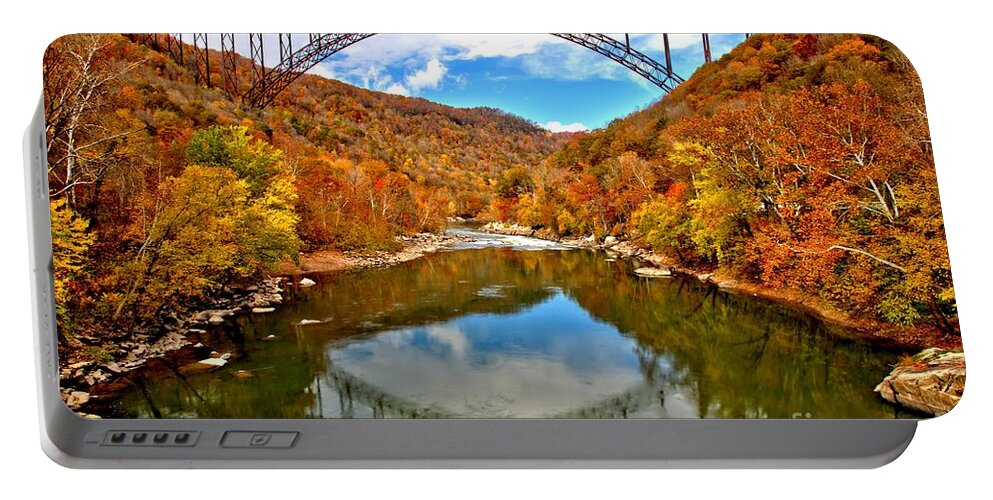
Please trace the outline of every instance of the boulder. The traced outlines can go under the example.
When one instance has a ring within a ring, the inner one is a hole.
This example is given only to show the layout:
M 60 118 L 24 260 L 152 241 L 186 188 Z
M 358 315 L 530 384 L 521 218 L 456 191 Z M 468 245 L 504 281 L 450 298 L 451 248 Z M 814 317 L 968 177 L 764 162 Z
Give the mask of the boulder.
M 300 280 L 299 285 L 302 287 L 308 287 L 316 285 L 316 282 L 312 280 L 309 278 L 304 278 Z
M 74 363 L 69 365 L 68 368 L 72 370 L 74 370 L 90 366 L 91 365 L 95 363 L 92 361 L 82 361 L 80 362 Z
M 606 236 L 603 241 L 604 245 L 611 245 L 616 243 L 618 239 L 614 236 Z
M 119 374 L 127 370 L 115 362 L 110 362 L 103 365 L 103 366 L 113 373 Z
M 198 364 L 213 368 L 217 368 L 222 367 L 227 364 L 228 360 L 223 358 L 207 358 L 199 361 L 198 360 Z
M 91 386 L 108 381 L 111 377 L 106 373 L 99 369 L 97 369 L 91 372 L 90 372 L 83 377 L 87 384 Z
M 90 394 L 86 392 L 73 390 L 63 394 L 63 396 L 66 406 L 71 409 L 75 409 L 89 401 L 90 397 Z
M 128 370 L 144 365 L 146 361 L 145 359 L 136 359 L 131 361 L 130 361 L 124 365 Z
M 964 354 L 959 351 L 951 351 L 935 348 L 929 348 L 897 366 L 874 390 L 883 398 L 892 403 L 924 413 L 936 416 L 945 414 L 957 404 L 963 392 L 966 372 Z
M 275 311 L 275 307 L 255 307 L 251 309 L 251 312 L 255 314 L 259 314 L 270 313 Z
M 209 324 L 220 324 L 224 323 L 224 317 L 218 314 L 212 314 L 208 320 Z
M 667 268 L 662 268 L 642 267 L 634 270 L 635 274 L 639 275 L 639 276 L 652 278 L 659 277 L 668 277 L 672 275 L 672 271 Z

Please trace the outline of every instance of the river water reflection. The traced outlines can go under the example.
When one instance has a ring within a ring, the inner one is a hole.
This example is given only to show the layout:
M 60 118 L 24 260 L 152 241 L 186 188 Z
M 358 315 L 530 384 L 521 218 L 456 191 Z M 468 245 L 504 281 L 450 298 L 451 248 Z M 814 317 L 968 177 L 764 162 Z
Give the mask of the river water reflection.
M 839 338 L 817 320 L 773 304 L 728 294 L 693 280 L 639 278 L 633 274 L 634 262 L 608 259 L 603 252 L 563 248 L 537 240 L 483 236 L 478 241 L 386 269 L 319 275 L 317 287 L 293 290 L 293 301 L 271 314 L 238 316 L 237 324 L 214 333 L 213 348 L 232 352 L 234 361 L 214 372 L 198 373 L 181 370 L 137 379 L 133 389 L 106 404 L 109 416 L 230 418 L 383 417 L 779 418 L 851 418 L 900 416 L 871 391 L 895 361 L 895 355 Z

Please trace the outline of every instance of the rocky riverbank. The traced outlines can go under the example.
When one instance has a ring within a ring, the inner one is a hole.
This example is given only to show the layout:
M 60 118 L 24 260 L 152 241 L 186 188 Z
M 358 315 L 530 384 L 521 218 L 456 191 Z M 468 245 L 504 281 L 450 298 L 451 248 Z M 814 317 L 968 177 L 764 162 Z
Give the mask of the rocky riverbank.
M 609 258 L 636 258 L 651 265 L 638 274 L 647 277 L 658 277 L 669 276 L 674 273 L 693 277 L 703 282 L 713 284 L 722 288 L 733 289 L 739 285 L 736 280 L 725 278 L 712 271 L 694 270 L 676 264 L 671 258 L 654 252 L 650 249 L 638 245 L 636 241 L 624 240 L 610 235 L 600 240 L 591 235 L 583 237 L 558 237 L 546 229 L 536 229 L 525 226 L 503 224 L 496 221 L 484 225 L 480 230 L 496 234 L 525 236 L 548 240 L 575 247 L 604 250 Z
M 300 254 L 299 263 L 284 263 L 277 272 L 290 276 L 354 269 L 381 267 L 387 267 L 412 260 L 437 251 L 459 242 L 469 241 L 473 238 L 463 235 L 440 233 L 420 233 L 410 236 L 401 236 L 396 239 L 403 246 L 397 251 L 385 251 L 367 252 L 326 250 Z
M 60 369 L 61 389 L 63 400 L 69 408 L 84 416 L 92 416 L 78 410 L 91 399 L 91 390 L 96 387 L 107 385 L 133 371 L 143 368 L 150 359 L 168 357 L 189 346 L 202 347 L 199 341 L 206 328 L 224 323 L 228 317 L 241 313 L 251 313 L 268 312 L 283 301 L 283 287 L 287 279 L 280 277 L 269 277 L 257 284 L 243 288 L 223 287 L 206 307 L 190 311 L 174 311 L 156 330 L 145 329 L 133 334 L 110 350 L 104 352 L 101 360 L 75 360 L 71 358 Z
M 905 328 L 868 319 L 855 317 L 836 308 L 819 297 L 801 294 L 794 290 L 785 290 L 739 280 L 714 268 L 696 269 L 685 266 L 668 256 L 659 254 L 633 240 L 623 239 L 612 236 L 598 239 L 593 236 L 559 238 L 547 229 L 535 229 L 530 227 L 492 222 L 481 227 L 482 231 L 498 234 L 534 237 L 558 242 L 567 245 L 606 251 L 608 258 L 635 258 L 651 265 L 638 274 L 642 276 L 664 277 L 666 272 L 696 279 L 704 283 L 716 286 L 728 292 L 755 297 L 781 304 L 789 308 L 802 311 L 830 324 L 842 327 L 843 331 L 839 333 L 884 347 L 915 352 L 931 347 L 939 347 L 947 349 L 961 349 L 961 337 L 943 335 L 934 328 Z M 651 268 L 660 269 L 653 272 Z
M 947 337 L 932 329 L 901 329 L 895 326 L 853 317 L 836 309 L 817 297 L 803 296 L 793 291 L 775 289 L 752 283 L 743 282 L 723 276 L 715 270 L 696 270 L 678 265 L 671 259 L 639 245 L 634 241 L 622 240 L 612 236 L 599 240 L 592 236 L 577 238 L 559 238 L 549 231 L 517 225 L 507 225 L 495 222 L 482 227 L 483 231 L 499 234 L 541 238 L 579 247 L 604 250 L 609 258 L 636 258 L 653 266 L 635 269 L 635 273 L 646 278 L 660 278 L 676 274 L 694 278 L 732 293 L 745 294 L 779 303 L 808 313 L 826 322 L 843 327 L 843 333 L 859 340 L 868 341 L 881 346 L 911 351 L 923 350 L 907 362 L 898 366 L 875 388 L 875 392 L 888 402 L 919 412 L 936 416 L 948 412 L 958 401 L 964 389 L 965 366 L 960 337 Z
M 71 360 L 61 368 L 61 394 L 67 406 L 82 416 L 92 416 L 81 410 L 91 399 L 93 391 L 107 390 L 117 379 L 145 366 L 150 359 L 174 356 L 185 348 L 201 353 L 202 360 L 193 362 L 205 370 L 224 366 L 230 358 L 230 354 L 213 352 L 200 341 L 206 329 L 223 324 L 237 314 L 265 314 L 274 311 L 283 301 L 284 287 L 293 285 L 306 287 L 317 283 L 304 274 L 390 266 L 412 260 L 437 251 L 455 243 L 473 239 L 464 235 L 422 233 L 398 238 L 403 248 L 395 252 L 343 252 L 329 251 L 301 254 L 299 264 L 285 264 L 276 272 L 290 277 L 270 277 L 255 285 L 244 288 L 224 287 L 207 306 L 194 311 L 173 313 L 158 331 L 145 331 L 134 334 L 105 354 L 105 360 Z

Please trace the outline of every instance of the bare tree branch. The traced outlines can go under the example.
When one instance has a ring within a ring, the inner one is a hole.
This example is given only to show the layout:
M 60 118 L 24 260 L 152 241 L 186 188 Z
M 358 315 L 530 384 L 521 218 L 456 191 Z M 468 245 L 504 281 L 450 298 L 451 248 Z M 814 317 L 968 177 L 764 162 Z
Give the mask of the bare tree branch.
M 820 251 L 812 251 L 799 249 L 787 246 L 793 252 L 805 254 L 823 254 L 835 250 L 840 250 L 860 254 L 869 257 L 878 262 L 901 272 L 907 272 L 906 268 L 892 262 L 876 256 L 864 250 L 840 245 L 832 245 L 825 249 Z

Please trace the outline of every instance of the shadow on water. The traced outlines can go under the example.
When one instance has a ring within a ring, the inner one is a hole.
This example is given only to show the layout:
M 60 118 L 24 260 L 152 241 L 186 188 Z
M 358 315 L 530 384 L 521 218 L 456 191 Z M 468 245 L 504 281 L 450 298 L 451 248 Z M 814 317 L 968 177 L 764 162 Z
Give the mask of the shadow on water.
M 875 396 L 871 389 L 887 373 L 896 355 L 843 339 L 818 320 L 777 305 L 729 294 L 691 279 L 644 279 L 633 275 L 633 262 L 607 261 L 602 253 L 584 250 L 520 250 L 490 247 L 442 252 L 389 268 L 316 276 L 319 286 L 293 290 L 290 303 L 271 314 L 242 316 L 209 347 L 234 353 L 235 362 L 213 372 L 185 372 L 180 366 L 147 374 L 105 405 L 107 416 L 247 418 L 434 418 L 455 417 L 707 418 L 869 418 L 901 416 Z

